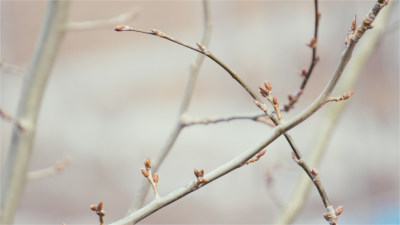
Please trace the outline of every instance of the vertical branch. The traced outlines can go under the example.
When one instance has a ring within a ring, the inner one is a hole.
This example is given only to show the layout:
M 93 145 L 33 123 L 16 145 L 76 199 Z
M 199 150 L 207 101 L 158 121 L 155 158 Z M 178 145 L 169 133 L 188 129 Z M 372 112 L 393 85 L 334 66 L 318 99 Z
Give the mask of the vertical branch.
M 321 17 L 321 13 L 319 12 L 318 1 L 319 0 L 314 0 L 315 16 L 314 35 L 309 44 L 308 45 L 312 50 L 311 62 L 309 66 L 308 70 L 303 69 L 302 74 L 304 78 L 299 90 L 295 94 L 294 96 L 290 95 L 289 96 L 289 103 L 285 105 L 282 109 L 282 110 L 287 111 L 286 112 L 290 110 L 298 100 L 303 93 L 307 83 L 312 73 L 315 66 L 319 60 L 319 57 L 317 56 L 318 34 L 319 26 L 319 22 Z
M 33 140 L 40 106 L 47 81 L 49 76 L 60 44 L 64 35 L 67 18 L 69 1 L 49 1 L 37 45 L 23 84 L 21 96 L 18 107 L 17 118 L 22 124 L 25 129 L 24 132 L 14 126 L 10 147 L 7 158 L 6 164 L 2 172 L 1 193 L 1 224 L 8 224 L 12 223 L 15 212 L 23 192 L 23 187 L 26 180 L 28 166 L 31 154 Z
M 380 29 L 380 32 L 371 32 L 360 45 L 354 56 L 353 63 L 349 64 L 347 70 L 343 75 L 343 79 L 340 86 L 337 88 L 339 93 L 353 89 L 359 80 L 362 72 L 365 68 L 370 58 L 374 53 L 385 28 L 392 8 L 389 4 L 389 8 L 383 12 L 381 16 L 377 19 L 375 29 Z M 324 121 L 317 130 L 319 130 L 318 134 L 313 139 L 315 141 L 311 149 L 310 154 L 307 160 L 312 167 L 317 167 L 322 159 L 323 156 L 329 143 L 329 140 L 337 124 L 337 122 L 347 105 L 346 103 L 336 104 L 336 105 L 330 109 L 328 115 L 322 120 Z M 308 182 L 309 177 L 303 174 L 298 181 L 291 197 L 287 202 L 283 210 L 276 220 L 274 224 L 291 224 L 298 214 L 304 205 L 311 189 L 311 182 Z
M 187 112 L 199 72 L 199 70 L 203 62 L 205 57 L 203 54 L 199 54 L 196 59 L 195 63 L 190 67 L 190 71 L 183 96 L 179 112 L 178 118 L 172 131 L 167 141 L 163 147 L 157 155 L 153 161 L 153 171 L 156 172 L 161 164 L 168 154 L 178 137 L 181 131 L 184 127 L 183 121 L 182 119 L 185 113 Z M 129 213 L 133 212 L 139 209 L 143 204 L 148 192 L 150 186 L 146 179 L 142 179 L 136 197 L 131 206 L 129 210 Z M 209 41 L 211 33 L 211 24 L 210 15 L 209 0 L 203 0 L 204 24 L 204 29 L 202 38 L 201 42 L 206 46 L 208 46 Z

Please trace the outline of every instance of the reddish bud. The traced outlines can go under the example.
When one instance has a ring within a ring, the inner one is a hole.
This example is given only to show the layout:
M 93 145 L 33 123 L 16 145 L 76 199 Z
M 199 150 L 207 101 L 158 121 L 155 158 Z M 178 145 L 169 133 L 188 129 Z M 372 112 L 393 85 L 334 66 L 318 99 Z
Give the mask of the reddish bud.
M 330 221 L 329 220 L 328 214 L 324 213 L 323 215 L 326 221 Z
M 343 206 L 339 206 L 336 210 L 335 212 L 336 216 L 340 216 L 338 215 L 342 214 L 343 210 Z
M 270 83 L 267 81 L 264 83 L 265 88 L 269 91 L 272 91 L 272 87 Z
M 303 76 L 305 76 L 307 74 L 307 70 L 303 68 L 301 74 Z
M 159 179 L 159 177 L 158 173 L 157 173 L 153 175 L 153 179 L 155 183 L 158 183 Z
M 265 87 L 259 86 L 260 93 L 263 97 L 267 97 L 269 94 L 269 92 Z
M 97 210 L 97 206 L 95 205 L 91 205 L 90 208 L 92 211 L 96 211 Z
M 207 183 L 209 181 L 207 179 L 203 178 L 202 179 L 202 183 Z
M 257 155 L 258 158 L 262 157 L 266 152 L 266 150 L 261 150 L 263 151 L 260 151 Z
M 97 213 L 99 216 L 105 216 L 105 211 L 101 211 Z
M 276 96 L 274 96 L 273 99 L 273 103 L 274 105 L 278 105 L 278 101 Z
M 197 42 L 196 43 L 199 49 L 203 52 L 205 52 L 207 49 L 205 46 Z
M 101 211 L 103 208 L 103 204 L 104 203 L 100 202 L 97 207 L 97 210 Z
M 195 176 L 198 177 L 199 177 L 199 172 L 195 167 L 194 172 Z
M 113 29 L 116 31 L 125 31 L 132 30 L 132 28 L 128 26 L 122 25 L 121 26 L 117 26 Z
M 146 177 L 150 176 L 149 175 L 148 171 L 146 169 L 142 168 L 141 170 L 142 174 Z
M 349 91 L 345 93 L 341 96 L 343 96 L 343 100 L 345 100 L 349 98 L 351 97 L 349 96 L 351 96 L 355 93 L 353 91 Z
M 144 162 L 144 164 L 146 168 L 147 169 L 151 168 L 151 163 L 150 159 L 146 159 Z
M 320 19 L 322 15 L 321 12 L 318 12 L 317 14 L 317 18 Z
M 318 176 L 319 174 L 319 172 L 315 169 L 317 168 L 313 168 L 311 172 L 314 176 Z
M 306 45 L 312 48 L 315 48 L 317 43 L 317 39 L 313 37 L 310 42 L 310 43 Z
M 290 94 L 289 93 L 288 98 L 290 102 L 294 101 L 294 98 L 292 94 Z
M 204 170 L 202 168 L 199 173 L 199 176 L 203 177 L 204 175 Z

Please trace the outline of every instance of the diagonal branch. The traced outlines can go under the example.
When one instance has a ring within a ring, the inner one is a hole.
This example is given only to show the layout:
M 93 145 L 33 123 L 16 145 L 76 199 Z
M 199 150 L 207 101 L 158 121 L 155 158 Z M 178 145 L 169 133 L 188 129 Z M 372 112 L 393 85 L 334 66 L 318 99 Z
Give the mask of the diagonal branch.
M 204 60 L 204 55 L 199 54 L 194 64 L 190 68 L 190 72 L 185 88 L 179 112 L 178 118 L 165 144 L 160 151 L 156 156 L 152 163 L 153 171 L 156 173 L 159 167 L 166 157 L 177 139 L 181 131 L 184 127 L 182 120 L 182 118 L 186 112 L 187 112 L 199 72 L 199 70 Z M 139 209 L 143 204 L 148 192 L 150 186 L 146 179 L 142 179 L 136 197 L 130 206 L 129 213 L 133 212 Z M 203 0 L 204 24 L 204 29 L 202 39 L 201 41 L 207 46 L 209 42 L 211 33 L 211 24 L 209 4 L 209 0 Z
M 231 160 L 207 174 L 203 177 L 209 181 L 205 185 L 240 167 L 256 154 L 267 146 L 283 134 L 302 122 L 313 114 L 323 106 L 326 102 L 336 85 L 352 55 L 352 53 L 359 39 L 367 29 L 359 28 L 360 34 L 352 37 L 347 47 L 343 53 L 338 66 L 325 88 L 317 99 L 308 107 L 296 117 L 287 122 L 284 122 L 275 127 L 271 133 L 257 144 Z M 141 220 L 147 216 L 167 205 L 198 189 L 201 187 L 196 187 L 196 182 L 192 181 L 185 186 L 178 189 L 163 197 L 151 202 L 146 206 L 122 219 L 111 224 L 114 225 L 135 223 Z M 328 199 L 322 199 L 325 205 L 327 210 L 326 218 L 330 224 L 337 224 L 337 216 L 342 210 L 335 211 L 332 205 L 331 206 Z M 364 21 L 363 25 L 372 23 L 374 19 L 381 9 L 385 6 L 387 2 L 382 3 L 378 2 Z M 315 178 L 318 174 L 315 169 L 311 169 L 310 174 L 306 173 L 315 180 Z M 316 184 L 322 198 L 326 197 L 321 192 L 320 188 L 317 184 L 321 182 L 315 181 Z
M 380 24 L 373 29 L 379 29 L 379 31 L 375 31 L 366 36 L 365 38 L 358 48 L 358 50 L 354 56 L 353 62 L 348 65 L 347 69 L 343 75 L 343 78 L 339 87 L 337 87 L 338 91 L 342 92 L 346 90 L 353 89 L 361 77 L 363 71 L 368 62 L 368 60 L 373 54 L 383 33 L 383 29 L 387 23 L 390 13 L 393 8 L 389 5 L 388 9 L 384 11 L 380 17 L 378 17 L 376 23 Z M 317 130 L 319 131 L 315 138 L 312 140 L 317 140 L 313 145 L 307 158 L 311 166 L 318 166 L 320 163 L 329 143 L 329 138 L 336 127 L 337 121 L 347 105 L 346 103 L 342 103 L 330 108 L 328 115 L 324 116 L 324 121 Z M 301 175 L 294 189 L 292 197 L 288 200 L 281 213 L 275 221 L 274 224 L 291 224 L 300 211 L 306 201 L 312 185 L 308 180 L 309 180 L 308 176 Z

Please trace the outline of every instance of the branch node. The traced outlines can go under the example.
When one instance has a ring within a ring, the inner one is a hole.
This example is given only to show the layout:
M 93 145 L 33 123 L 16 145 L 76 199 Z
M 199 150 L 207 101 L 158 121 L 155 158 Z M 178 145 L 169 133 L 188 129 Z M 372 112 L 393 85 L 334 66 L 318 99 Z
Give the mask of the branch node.
M 209 55 L 210 53 L 210 52 L 205 46 L 200 43 L 196 42 L 196 44 L 201 52 L 202 52 L 206 55 Z
M 17 127 L 20 131 L 25 131 L 27 126 L 23 125 L 21 121 L 22 120 L 20 120 L 16 118 L 15 118 L 8 113 L 4 111 L 4 110 L 0 108 L 0 117 L 5 120 L 11 123 Z
M 204 178 L 204 171 L 203 169 L 199 170 L 195 168 L 194 171 L 194 173 L 197 179 L 195 182 L 195 187 L 198 188 L 199 188 L 208 182 L 208 180 Z
M 254 162 L 258 161 L 266 152 L 265 148 L 264 150 L 262 150 L 258 153 L 252 158 L 245 163 L 247 165 Z
M 153 189 L 156 200 L 160 198 L 157 186 L 157 184 L 159 180 L 159 176 L 156 172 L 153 176 L 152 174 L 151 167 L 151 163 L 150 159 L 146 159 L 144 162 L 145 168 L 142 168 L 141 171 L 144 176 L 145 177 L 147 178 L 151 185 Z

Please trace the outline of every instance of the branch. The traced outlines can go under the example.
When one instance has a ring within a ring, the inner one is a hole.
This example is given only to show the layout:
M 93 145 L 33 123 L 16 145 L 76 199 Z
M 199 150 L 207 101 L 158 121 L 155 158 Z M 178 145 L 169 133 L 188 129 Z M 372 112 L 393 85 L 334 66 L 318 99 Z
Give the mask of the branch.
M 211 123 L 216 124 L 214 123 L 227 122 L 234 120 L 252 120 L 261 122 L 265 122 L 259 119 L 265 117 L 265 114 L 263 114 L 257 113 L 259 114 L 247 115 L 238 115 L 224 116 L 209 118 L 193 118 L 188 115 L 183 115 L 182 118 L 182 125 L 185 126 L 199 125 L 200 124 L 207 125 Z
M 343 92 L 346 90 L 353 89 L 360 79 L 362 72 L 365 68 L 369 60 L 374 53 L 383 34 L 390 14 L 393 8 L 390 4 L 388 9 L 382 12 L 382 16 L 378 17 L 376 22 L 377 26 L 373 29 L 379 29 L 379 31 L 372 32 L 364 38 L 353 58 L 353 62 L 349 64 L 344 74 L 341 84 L 338 88 L 338 92 Z M 308 159 L 309 164 L 314 167 L 319 165 L 326 150 L 329 143 L 329 139 L 336 128 L 337 122 L 347 105 L 346 103 L 342 103 L 329 108 L 327 115 L 323 118 L 318 129 L 318 134 L 312 139 L 316 141 L 311 149 Z M 308 182 L 309 177 L 303 174 L 298 181 L 291 197 L 287 202 L 282 211 L 273 224 L 280 224 L 284 225 L 291 224 L 302 208 L 306 201 L 311 188 L 312 183 Z
M 24 131 L 25 129 L 20 120 L 17 119 L 12 116 L 8 113 L 2 109 L 0 107 L 0 118 L 1 118 L 11 123 L 15 126 L 21 131 Z
M 318 0 L 314 0 L 315 14 L 315 18 L 314 35 L 309 44 L 307 44 L 312 50 L 311 62 L 308 69 L 309 70 L 303 69 L 301 74 L 304 78 L 302 83 L 298 91 L 293 95 L 288 95 L 289 103 L 284 105 L 284 107 L 280 110 L 287 112 L 292 108 L 294 107 L 294 105 L 299 99 L 303 93 L 307 83 L 310 77 L 315 66 L 319 60 L 319 58 L 317 55 L 318 32 L 319 25 L 319 21 L 321 17 L 321 13 L 319 12 L 318 5 Z
M 45 17 L 36 48 L 24 81 L 17 114 L 17 119 L 24 124 L 25 131 L 21 132 L 17 127 L 14 127 L 9 151 L 5 166 L 2 172 L 1 193 L 1 224 L 8 224 L 12 223 L 17 206 L 23 194 L 23 187 L 25 182 L 32 149 L 33 138 L 35 133 L 36 123 L 43 94 L 49 76 L 59 47 L 65 31 L 65 25 L 67 22 L 68 9 L 69 1 L 49 1 Z
M 204 177 L 208 182 L 204 185 L 208 184 L 222 176 L 238 168 L 245 163 L 256 154 L 275 140 L 281 135 L 288 131 L 302 122 L 313 114 L 323 106 L 336 85 L 352 55 L 353 50 L 357 43 L 355 37 L 352 37 L 347 47 L 344 51 L 338 66 L 328 83 L 318 98 L 313 103 L 297 116 L 289 121 L 280 124 L 274 128 L 270 135 L 266 137 L 258 143 L 233 159 L 205 175 Z M 156 201 L 152 201 L 148 205 L 118 221 L 111 223 L 114 225 L 136 223 L 154 212 L 175 201 L 192 192 L 197 189 L 195 186 L 196 182 L 192 181 L 185 186 L 178 189 L 165 196 L 160 198 Z M 342 209 L 340 206 L 336 211 L 327 198 L 323 199 L 328 214 L 326 216 L 332 225 L 337 223 L 337 215 L 341 213 Z M 379 13 L 380 9 L 386 5 L 384 4 L 377 3 L 371 13 L 375 16 Z M 306 173 L 313 179 L 318 175 L 316 170 L 310 169 L 310 173 Z M 326 197 L 321 192 L 320 188 L 317 184 L 320 182 L 315 182 L 318 189 L 322 198 Z M 371 24 L 374 20 L 367 20 Z M 300 158 L 295 155 L 296 159 Z M 370 16 L 365 19 L 371 18 Z
M 139 14 L 139 13 L 135 11 L 132 11 L 127 13 L 116 16 L 108 19 L 91 21 L 71 22 L 68 23 L 66 28 L 70 31 L 77 31 L 102 28 L 107 28 L 116 24 L 125 22 L 136 19 Z
M 25 69 L 15 65 L 11 64 L 8 63 L 4 61 L 0 61 L 0 69 L 3 70 L 8 70 L 15 71 L 19 73 L 24 74 L 26 72 Z
M 168 154 L 178 137 L 181 131 L 184 127 L 182 123 L 182 117 L 186 112 L 189 106 L 200 68 L 204 60 L 204 55 L 199 54 L 196 59 L 194 64 L 190 67 L 190 71 L 188 79 L 185 88 L 179 112 L 178 118 L 173 129 L 170 134 L 165 144 L 157 155 L 153 161 L 153 171 L 156 172 Z M 143 204 L 149 189 L 149 185 L 146 179 L 142 179 L 140 186 L 136 195 L 137 196 L 131 205 L 128 213 L 133 212 L 140 208 Z M 211 24 L 209 4 L 209 0 L 203 0 L 204 16 L 204 29 L 202 38 L 201 42 L 206 46 L 208 45 L 210 38 L 212 25 Z
M 27 179 L 32 180 L 46 177 L 57 174 L 59 172 L 65 169 L 66 166 L 71 162 L 71 158 L 70 156 L 66 156 L 63 160 L 60 160 L 55 163 L 56 164 L 52 166 L 47 168 L 35 171 L 29 172 L 27 175 Z
M 101 201 L 97 206 L 95 205 L 91 205 L 90 207 L 92 211 L 96 212 L 96 213 L 99 217 L 99 219 L 100 225 L 104 225 L 104 221 L 105 211 L 103 209 L 103 204 Z

